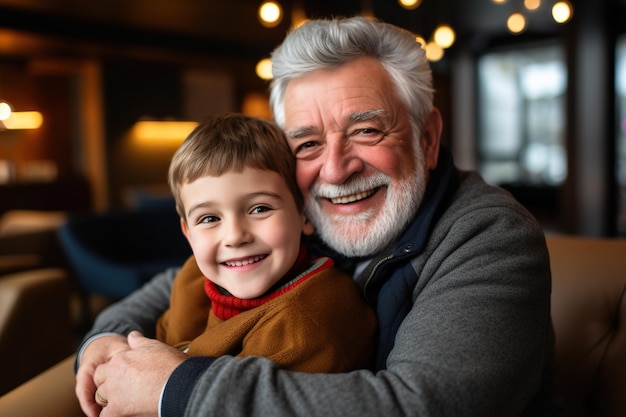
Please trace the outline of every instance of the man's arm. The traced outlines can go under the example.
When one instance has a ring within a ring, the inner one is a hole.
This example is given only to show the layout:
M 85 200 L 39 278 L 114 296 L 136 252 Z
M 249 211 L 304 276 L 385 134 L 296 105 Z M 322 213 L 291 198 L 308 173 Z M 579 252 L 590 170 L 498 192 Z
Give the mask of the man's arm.
M 179 268 L 170 268 L 154 277 L 153 279 L 124 299 L 110 306 L 98 315 L 92 328 L 83 339 L 83 343 L 87 342 L 92 336 L 104 333 L 117 333 L 125 336 L 132 330 L 138 330 L 147 337 L 154 337 L 157 320 L 169 306 L 172 284 Z
M 520 415 L 542 388 L 542 372 L 552 350 L 549 308 L 550 286 L 549 265 L 543 234 L 535 221 L 522 208 L 502 199 L 490 202 L 482 189 L 468 201 L 457 201 L 439 221 L 423 254 L 411 262 L 420 278 L 413 292 L 413 307 L 400 326 L 385 369 L 375 374 L 366 370 L 336 374 L 310 374 L 285 371 L 265 358 L 191 358 L 184 361 L 171 372 L 171 367 L 153 380 L 167 380 L 161 405 L 162 417 L 177 415 L 196 416 L 217 413 L 226 416 L 363 416 L 445 415 L 484 416 Z M 122 373 L 108 377 L 117 384 L 116 391 L 125 392 L 134 388 L 123 384 L 143 371 L 128 361 Z M 168 347 L 153 345 L 161 358 Z M 157 363 L 146 356 L 142 354 L 141 363 Z
M 289 372 L 262 358 L 239 359 L 228 357 L 213 359 L 196 358 L 184 362 L 175 370 L 165 388 L 162 416 L 177 415 L 209 415 L 217 410 L 224 416 L 361 416 L 446 415 L 485 416 L 521 415 L 542 388 L 543 371 L 552 351 L 549 305 L 550 285 L 548 258 L 542 231 L 523 209 L 495 206 L 475 211 L 457 212 L 454 221 L 441 220 L 424 254 L 413 263 L 421 278 L 413 293 L 414 305 L 398 330 L 395 346 L 387 360 L 387 369 L 375 374 L 365 371 L 337 374 L 309 374 Z M 168 414 L 171 406 L 182 414 Z
M 88 416 L 97 416 L 100 411 L 100 407 L 95 401 L 96 386 L 94 382 L 94 375 L 98 367 L 109 360 L 115 353 L 129 349 L 125 335 L 132 330 L 138 330 L 150 336 L 154 335 L 156 319 L 169 307 L 169 297 L 173 280 L 177 273 L 177 269 L 170 269 L 156 276 L 148 283 L 125 299 L 109 307 L 98 316 L 91 331 L 86 335 L 80 347 L 75 366 L 76 370 L 76 394 L 83 410 Z

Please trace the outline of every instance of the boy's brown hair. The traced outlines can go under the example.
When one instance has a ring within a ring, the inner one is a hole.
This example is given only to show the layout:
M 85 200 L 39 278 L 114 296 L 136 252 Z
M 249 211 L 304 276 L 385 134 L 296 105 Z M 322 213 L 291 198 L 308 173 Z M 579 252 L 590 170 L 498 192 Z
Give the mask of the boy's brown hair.
M 218 176 L 230 171 L 240 172 L 246 167 L 277 172 L 284 180 L 293 197 L 300 212 L 303 208 L 303 199 L 295 179 L 295 159 L 280 128 L 272 122 L 239 114 L 231 113 L 210 118 L 198 125 L 189 135 L 174 154 L 168 171 L 168 181 L 176 203 L 176 210 L 182 219 L 186 219 L 180 196 L 180 186 L 204 176 Z

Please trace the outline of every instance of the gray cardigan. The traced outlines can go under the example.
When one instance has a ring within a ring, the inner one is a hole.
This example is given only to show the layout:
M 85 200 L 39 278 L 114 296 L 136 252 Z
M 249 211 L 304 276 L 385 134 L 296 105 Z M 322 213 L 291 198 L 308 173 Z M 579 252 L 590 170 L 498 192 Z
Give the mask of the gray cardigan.
M 308 374 L 283 371 L 265 358 L 190 358 L 175 371 L 167 385 L 188 388 L 183 394 L 165 396 L 161 417 L 175 415 L 196 416 L 336 416 L 340 417 L 385 416 L 488 416 L 553 415 L 549 395 L 553 340 L 550 316 L 550 277 L 548 255 L 542 230 L 534 218 L 505 191 L 487 184 L 475 173 L 460 173 L 454 194 L 446 202 L 446 207 L 429 229 L 428 238 L 419 253 L 407 261 L 416 275 L 409 309 L 401 319 L 383 369 L 376 372 L 364 370 L 341 374 Z M 147 336 L 153 335 L 156 319 L 168 306 L 170 289 L 177 270 L 171 269 L 157 276 L 143 288 L 101 314 L 89 335 L 109 331 L 125 334 L 134 328 Z M 367 280 L 367 270 L 355 279 L 358 283 Z M 403 268 L 388 270 L 391 275 Z

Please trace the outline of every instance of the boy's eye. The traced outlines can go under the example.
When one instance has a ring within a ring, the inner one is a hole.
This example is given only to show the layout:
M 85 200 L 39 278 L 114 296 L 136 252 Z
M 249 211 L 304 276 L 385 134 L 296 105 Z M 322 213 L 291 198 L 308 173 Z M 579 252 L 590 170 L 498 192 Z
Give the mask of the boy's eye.
M 251 214 L 258 214 L 266 212 L 271 210 L 271 208 L 267 206 L 261 205 L 260 206 L 256 206 L 251 210 Z
M 204 216 L 199 219 L 199 223 L 212 223 L 216 222 L 220 220 L 217 216 L 209 215 L 205 216 Z

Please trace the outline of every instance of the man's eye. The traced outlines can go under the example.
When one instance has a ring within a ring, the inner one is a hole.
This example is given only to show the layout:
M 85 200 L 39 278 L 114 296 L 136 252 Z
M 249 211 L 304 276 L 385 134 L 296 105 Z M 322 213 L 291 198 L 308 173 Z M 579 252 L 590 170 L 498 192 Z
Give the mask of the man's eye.
M 296 149 L 295 147 L 295 152 L 296 154 L 300 152 L 301 151 L 309 149 L 314 147 L 318 145 L 316 143 L 312 141 L 308 141 L 299 145 Z
M 308 141 L 301 144 L 294 149 L 294 154 L 298 160 L 310 160 L 316 158 L 320 154 L 323 149 L 319 142 L 312 141 Z
M 384 133 L 377 129 L 373 128 L 362 128 L 354 131 L 351 136 L 351 140 L 364 144 L 368 145 L 372 145 L 376 144 L 381 141 L 385 137 Z
M 380 135 L 383 133 L 379 130 L 374 128 L 363 128 L 355 131 L 355 135 L 365 135 L 369 136 L 376 135 Z

